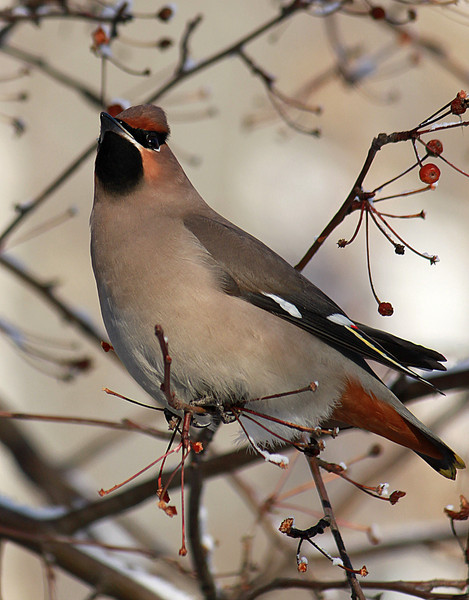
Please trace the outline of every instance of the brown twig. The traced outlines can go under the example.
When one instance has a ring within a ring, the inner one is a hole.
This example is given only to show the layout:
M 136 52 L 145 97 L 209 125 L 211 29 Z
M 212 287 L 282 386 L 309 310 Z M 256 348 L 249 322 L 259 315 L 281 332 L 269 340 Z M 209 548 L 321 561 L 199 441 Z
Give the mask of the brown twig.
M 320 473 L 318 460 L 313 456 L 307 456 L 307 460 L 324 510 L 324 514 L 329 520 L 331 531 L 344 566 L 346 570 L 347 579 L 352 593 L 352 599 L 366 600 L 354 572 L 338 527 L 326 489 Z
M 369 171 L 378 151 L 387 144 L 411 139 L 414 134 L 410 132 L 398 132 L 388 135 L 383 133 L 374 138 L 372 142 L 363 166 L 350 192 L 342 205 L 334 216 L 301 259 L 294 267 L 298 270 L 303 270 L 328 237 L 346 217 L 351 211 L 352 205 L 356 197 L 361 193 L 364 180 Z
M 157 483 L 154 476 L 142 483 L 111 496 L 89 503 L 62 516 L 57 518 L 57 527 L 68 533 L 72 533 L 102 519 L 108 518 L 122 513 L 141 504 L 149 499 L 154 498 L 157 490 Z M 248 447 L 208 459 L 200 465 L 201 477 L 205 480 L 234 471 L 259 460 L 257 456 L 251 452 Z M 191 485 L 192 471 L 192 465 L 188 465 L 185 476 L 187 484 Z M 175 478 L 167 487 L 168 491 L 179 488 L 179 481 Z M 172 474 L 173 468 L 166 472 L 162 476 L 163 484 Z
M 432 32 L 431 36 L 421 35 L 416 28 L 404 28 L 388 21 L 383 20 L 379 22 L 384 26 L 393 30 L 399 37 L 405 35 L 406 41 L 419 50 L 424 52 L 430 57 L 432 61 L 441 65 L 446 73 L 452 73 L 457 81 L 463 82 L 469 85 L 469 76 L 464 62 L 458 63 L 455 58 L 451 56 L 451 46 L 446 45 L 436 39 L 436 32 Z
M 209 67 L 222 61 L 227 58 L 237 55 L 241 49 L 276 26 L 285 21 L 299 11 L 305 11 L 310 7 L 310 3 L 303 0 L 292 0 L 288 5 L 282 6 L 278 14 L 273 18 L 221 51 L 217 52 L 192 66 L 177 73 L 165 84 L 156 91 L 150 94 L 146 102 L 154 102 L 164 96 L 167 92 L 187 78 Z
M 27 204 L 16 207 L 17 215 L 0 235 L 0 248 L 3 248 L 8 237 L 22 224 L 26 217 L 30 215 L 40 206 L 58 189 L 70 178 L 73 174 L 91 155 L 95 150 L 97 142 L 93 142 L 69 165 L 33 200 Z
M 76 92 L 87 102 L 98 109 L 102 107 L 100 95 L 98 94 L 84 83 L 80 81 L 68 73 L 61 71 L 52 65 L 45 59 L 40 56 L 35 55 L 22 48 L 20 48 L 7 44 L 0 44 L 0 52 L 34 67 L 36 70 L 62 85 Z
M 163 600 L 163 596 L 138 582 L 138 580 L 125 572 L 125 569 L 116 568 L 104 560 L 100 560 L 88 552 L 67 543 L 54 542 L 57 532 L 46 520 L 34 518 L 25 513 L 8 506 L 0 505 L 0 524 L 4 522 L 12 533 L 8 534 L 3 532 L 2 537 L 13 541 L 41 556 L 45 551 L 54 557 L 55 564 L 93 588 L 99 587 L 101 594 L 120 600 Z M 47 536 L 48 542 L 41 541 L 41 536 Z M 168 598 L 165 593 L 164 598 Z
M 180 400 L 172 389 L 171 382 L 171 367 L 172 359 L 170 355 L 168 341 L 161 326 L 161 325 L 156 324 L 154 330 L 159 343 L 162 354 L 164 368 L 163 377 L 163 381 L 161 385 L 161 390 L 163 393 L 169 406 L 175 410 L 180 411 L 182 410 L 186 413 L 206 415 L 206 410 L 202 407 L 190 405 Z
M 190 58 L 189 42 L 196 29 L 202 21 L 202 15 L 197 15 L 187 23 L 186 29 L 182 37 L 180 45 L 180 57 L 179 62 L 175 70 L 175 75 L 178 76 L 186 70 L 189 58 Z
M 0 443 L 10 451 L 12 458 L 21 472 L 35 485 L 52 504 L 62 504 L 69 507 L 78 500 L 83 500 L 83 496 L 71 485 L 64 478 L 61 469 L 46 459 L 33 441 L 31 436 L 27 436 L 20 426 L 13 421 L 0 418 Z M 0 407 L 5 410 L 5 403 L 1 400 Z
M 329 473 L 342 478 L 351 484 L 356 488 L 374 498 L 388 502 L 389 502 L 393 505 L 397 503 L 399 499 L 407 495 L 403 492 L 398 490 L 391 493 L 391 495 L 384 493 L 383 484 L 380 484 L 371 486 L 367 486 L 354 480 L 346 474 L 345 468 L 337 464 L 327 462 L 318 458 L 317 460 L 320 467 Z
M 100 346 L 104 335 L 88 320 L 81 315 L 79 310 L 74 308 L 61 299 L 55 291 L 54 286 L 45 282 L 41 281 L 25 266 L 6 254 L 0 254 L 0 265 L 37 293 L 67 322 L 72 324 L 76 327 L 89 339 Z M 117 355 L 112 351 L 107 354 L 118 361 Z
M 426 379 L 438 390 L 444 392 L 448 392 L 452 390 L 465 389 L 469 389 L 469 366 L 463 363 L 460 367 L 456 366 L 449 369 L 443 373 L 439 372 L 426 375 Z M 431 389 L 422 382 L 405 377 L 401 377 L 390 388 L 394 392 L 401 402 L 406 403 L 416 399 L 424 397 L 431 393 Z
M 283 122 L 295 131 L 308 135 L 319 136 L 321 132 L 316 128 L 313 129 L 302 127 L 293 121 L 286 113 L 284 106 L 289 106 L 301 111 L 317 114 L 320 114 L 321 110 L 319 107 L 306 106 L 297 100 L 287 97 L 278 90 L 274 84 L 274 77 L 269 74 L 257 64 L 256 64 L 252 58 L 247 55 L 242 47 L 238 49 L 237 54 L 249 69 L 252 74 L 260 78 L 266 89 L 273 107 Z
M 168 432 L 137 424 L 125 419 L 120 422 L 98 419 L 94 419 L 79 417 L 51 415 L 41 415 L 30 413 L 24 413 L 0 410 L 0 421 L 7 419 L 30 421 L 58 423 L 63 424 L 74 424 L 103 427 L 109 429 L 130 432 L 137 432 L 145 434 L 157 439 L 168 440 Z
M 423 128 L 428 125 L 428 120 L 421 125 L 411 130 L 396 132 L 389 134 L 382 133 L 375 137 L 372 142 L 363 166 L 350 192 L 342 205 L 298 263 L 294 266 L 298 270 L 303 270 L 328 237 L 342 222 L 352 211 L 355 199 L 363 197 L 363 183 L 377 154 L 385 145 L 413 140 L 426 133 L 452 128 L 469 126 L 469 121 L 463 122 L 456 122 L 448 126 L 446 125 L 441 127 L 433 126 L 429 130 Z M 440 110 L 436 114 L 440 118 Z M 418 163 L 409 168 L 414 168 Z
M 85 10 L 75 9 L 77 10 L 65 10 L 62 8 L 44 3 L 48 9 L 47 11 L 39 12 L 33 9 L 27 10 L 23 13 L 9 9 L 0 10 L 0 21 L 10 24 L 26 23 L 30 22 L 37 24 L 41 21 L 54 19 L 67 20 L 79 20 L 89 22 L 107 23 L 114 24 L 117 18 L 119 23 L 126 23 L 134 19 L 133 15 L 124 11 L 117 12 L 116 15 L 105 15 Z
M 393 591 L 398 592 L 426 600 L 468 600 L 468 593 L 457 594 L 445 593 L 438 592 L 432 593 L 433 589 L 439 587 L 451 587 L 460 590 L 464 590 L 467 585 L 467 581 L 449 580 L 433 580 L 429 581 L 392 581 L 388 582 L 376 581 L 363 581 L 362 588 L 369 590 L 374 590 Z M 299 589 L 314 591 L 321 591 L 337 589 L 346 589 L 348 585 L 346 581 L 319 581 L 299 579 L 281 578 L 271 580 L 268 584 L 251 591 L 244 596 L 244 600 L 254 600 L 270 592 L 278 590 Z
M 204 441 L 202 442 L 204 447 L 204 452 L 200 454 L 193 452 L 191 454 L 190 489 L 188 517 L 188 537 L 191 550 L 191 558 L 193 566 L 196 572 L 201 592 L 206 600 L 215 600 L 219 597 L 210 564 L 210 550 L 203 545 L 203 517 L 201 516 L 202 496 L 204 481 L 202 474 L 201 465 L 205 451 L 205 449 L 208 445 L 212 436 L 212 432 L 204 430 Z
M 163 360 L 164 372 L 163 381 L 161 385 L 161 390 L 163 393 L 169 406 L 177 410 L 181 410 L 183 408 L 181 402 L 176 397 L 175 392 L 172 391 L 171 382 L 171 364 L 172 360 L 169 352 L 168 341 L 161 326 L 162 325 L 155 325 L 155 334 L 159 342 Z

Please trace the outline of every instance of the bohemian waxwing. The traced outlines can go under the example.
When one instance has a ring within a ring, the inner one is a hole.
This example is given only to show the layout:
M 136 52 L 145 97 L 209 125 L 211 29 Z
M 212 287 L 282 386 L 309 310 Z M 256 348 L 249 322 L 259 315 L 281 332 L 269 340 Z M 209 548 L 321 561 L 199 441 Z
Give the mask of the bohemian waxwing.
M 409 367 L 444 370 L 444 357 L 434 351 L 351 321 L 334 302 L 268 247 L 209 208 L 192 185 L 167 144 L 169 129 L 164 110 L 151 105 L 131 107 L 114 118 L 103 112 L 95 170 L 95 194 L 91 220 L 91 255 L 104 322 L 114 349 L 133 378 L 154 398 L 164 403 L 160 387 L 163 373 L 162 354 L 155 332 L 156 323 L 162 326 L 170 344 L 172 386 L 178 397 L 188 403 L 205 399 L 206 404 L 220 405 L 228 412 L 233 404 L 247 402 L 244 406 L 275 420 L 240 415 L 244 429 L 259 445 L 272 445 L 278 440 L 293 440 L 299 433 L 288 422 L 312 428 L 327 420 L 371 431 L 416 452 L 439 473 L 453 480 L 464 462 L 420 421 L 416 419 L 374 373 L 364 359 L 372 359 L 419 379 Z M 317 391 L 249 403 L 250 399 L 301 389 L 316 380 Z

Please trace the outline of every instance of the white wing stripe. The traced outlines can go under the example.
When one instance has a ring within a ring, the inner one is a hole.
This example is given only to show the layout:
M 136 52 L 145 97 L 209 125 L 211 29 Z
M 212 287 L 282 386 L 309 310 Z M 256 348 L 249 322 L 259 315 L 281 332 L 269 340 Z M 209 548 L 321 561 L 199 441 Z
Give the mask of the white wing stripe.
M 274 294 L 262 292 L 263 295 L 270 298 L 274 301 L 286 312 L 292 316 L 296 318 L 302 318 L 302 315 L 295 305 L 278 296 Z

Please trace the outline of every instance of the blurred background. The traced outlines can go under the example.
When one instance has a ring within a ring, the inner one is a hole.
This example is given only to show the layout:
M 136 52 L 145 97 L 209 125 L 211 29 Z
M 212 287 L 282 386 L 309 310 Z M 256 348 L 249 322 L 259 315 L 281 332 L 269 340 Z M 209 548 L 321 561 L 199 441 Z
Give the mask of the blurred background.
M 313 2 L 243 48 L 262 72 L 275 77 L 275 97 L 238 56 L 230 56 L 179 80 L 157 100 L 167 112 L 172 131 L 170 145 L 197 189 L 212 207 L 259 238 L 295 265 L 342 203 L 360 171 L 371 142 L 378 133 L 412 129 L 467 87 L 468 18 L 467 3 L 422 3 L 415 7 L 417 18 L 409 17 L 409 3 L 384 3 L 385 18 L 370 18 L 371 3 Z M 12 222 L 17 207 L 35 199 L 97 139 L 101 106 L 139 104 L 159 93 L 173 79 L 188 22 L 200 14 L 203 18 L 191 35 L 185 73 L 276 17 L 287 3 L 269 0 L 225 2 L 215 0 L 183 1 L 166 6 L 140 0 L 124 7 L 135 18 L 117 26 L 117 38 L 97 44 L 97 30 L 111 31 L 97 16 L 114 16 L 120 7 L 85 1 L 75 6 L 32 1 L 28 3 L 1 3 L 0 74 L 1 232 Z M 352 245 L 338 250 L 337 240 L 352 237 L 359 214 L 354 212 L 331 236 L 303 272 L 354 318 L 438 350 L 448 358 L 448 366 L 464 368 L 469 355 L 468 276 L 469 236 L 468 179 L 447 165 L 438 163 L 443 174 L 435 191 L 387 201 L 383 211 L 398 214 L 426 213 L 426 219 L 392 220 L 400 235 L 417 250 L 441 258 L 436 266 L 409 251 L 400 257 L 374 226 L 370 226 L 371 264 L 377 295 L 394 306 L 394 316 L 381 318 L 368 283 L 364 229 Z M 348 432 L 327 443 L 324 459 L 348 463 L 379 442 L 383 451 L 378 458 L 361 460 L 349 473 L 358 481 L 385 482 L 408 493 L 396 506 L 370 498 L 341 480 L 327 485 L 355 566 L 367 565 L 372 580 L 463 579 L 467 571 L 442 509 L 468 491 L 468 473 L 460 472 L 457 482 L 445 481 L 413 454 L 363 432 Z M 120 365 L 64 318 L 40 293 L 2 263 L 0 271 L 0 401 L 5 411 L 118 421 L 124 418 L 165 429 L 164 418 L 103 393 L 103 386 L 145 403 L 149 400 Z M 246 552 L 266 581 L 270 575 L 296 576 L 296 543 L 274 532 L 283 518 L 295 514 L 297 527 L 309 527 L 322 513 L 313 488 L 291 499 L 260 522 L 255 509 L 273 493 L 283 475 L 275 466 L 263 463 L 208 482 L 204 494 L 207 536 L 212 540 L 214 573 L 235 575 L 217 580 L 221 586 L 237 585 Z M 93 197 L 93 152 L 4 241 L 2 256 L 46 286 L 85 321 L 104 334 L 90 262 L 88 221 Z M 98 489 L 111 487 L 161 455 L 167 444 L 136 433 L 118 432 L 77 423 L 19 422 L 22 433 L 87 499 L 98 500 Z M 120 517 L 117 524 L 95 524 L 92 534 L 111 543 L 161 545 L 166 559 L 138 567 L 159 574 L 178 562 L 183 569 L 191 569 L 190 557 L 179 559 L 180 529 L 179 495 L 172 493 L 179 515 L 171 520 L 158 510 L 155 498 Z M 4 599 L 91 598 L 90 587 L 57 568 L 55 584 L 47 583 L 42 560 L 16 543 L 3 544 L 1 589 Z M 465 391 L 426 397 L 409 408 L 467 460 L 468 410 Z M 15 505 L 38 509 L 53 504 L 19 469 L 9 448 L 1 445 L 2 495 Z M 375 189 L 416 162 L 410 142 L 382 148 L 365 182 L 365 189 Z M 447 160 L 468 171 L 468 133 L 463 128 L 439 133 Z M 307 577 L 340 579 L 343 575 L 310 548 L 302 550 L 311 561 Z M 237 443 L 237 425 L 224 426 L 213 442 L 213 452 L 227 452 Z M 301 456 L 291 468 L 285 490 L 312 480 Z M 393 195 L 422 187 L 416 169 L 388 188 Z M 84 371 L 59 362 L 87 359 L 92 366 Z M 185 582 L 186 597 L 200 597 L 196 584 Z M 382 546 L 372 545 L 366 533 L 372 527 Z M 329 591 L 324 598 L 345 598 L 349 592 Z M 156 16 L 162 7 L 172 12 L 168 21 Z M 323 545 L 334 554 L 332 541 L 324 535 Z M 385 600 L 404 597 L 399 593 L 385 592 Z M 286 591 L 272 593 L 268 598 L 286 598 Z M 310 592 L 294 591 L 297 598 L 310 598 Z M 137 558 L 124 558 L 134 569 Z M 319 128 L 320 138 L 306 133 Z

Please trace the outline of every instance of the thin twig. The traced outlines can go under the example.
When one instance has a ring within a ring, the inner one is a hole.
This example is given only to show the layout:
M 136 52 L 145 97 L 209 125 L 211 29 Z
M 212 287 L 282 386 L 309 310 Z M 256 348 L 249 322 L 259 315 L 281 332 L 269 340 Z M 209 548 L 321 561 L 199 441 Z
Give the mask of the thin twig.
M 107 15 L 100 13 L 95 13 L 88 10 L 65 10 L 59 7 L 58 8 L 52 5 L 47 5 L 48 10 L 43 12 L 38 12 L 33 9 L 27 12 L 15 12 L 11 9 L 5 9 L 0 11 L 0 21 L 12 24 L 23 22 L 34 23 L 38 25 L 40 21 L 46 20 L 57 19 L 64 21 L 72 19 L 89 22 L 90 21 L 100 23 L 115 23 L 117 18 L 119 23 L 126 23 L 133 19 L 133 15 L 124 11 L 119 12 L 114 15 Z
M 359 175 L 358 176 L 352 189 L 342 205 L 334 216 L 319 235 L 300 261 L 294 266 L 298 270 L 303 270 L 322 245 L 327 238 L 344 219 L 350 212 L 353 202 L 362 189 L 363 182 L 372 164 L 377 153 L 382 147 L 378 137 L 373 140 L 367 155 L 365 162 Z
M 10 539 L 42 557 L 44 550 L 53 555 L 56 564 L 79 580 L 93 587 L 100 584 L 102 595 L 111 597 L 117 600 L 163 600 L 163 596 L 153 589 L 151 590 L 118 565 L 116 566 L 109 562 L 94 556 L 89 550 L 82 550 L 72 545 L 51 541 L 57 533 L 46 520 L 33 518 L 20 510 L 15 510 L 10 506 L 0 505 L 0 524 L 5 522 L 12 533 L 8 536 L 5 532 L 1 535 L 5 539 Z M 51 538 L 49 542 L 38 541 L 38 536 L 46 535 Z M 165 592 L 164 598 L 168 597 Z
M 102 107 L 100 96 L 93 90 L 84 83 L 80 81 L 68 73 L 61 71 L 52 65 L 42 57 L 31 53 L 24 49 L 5 44 L 0 46 L 0 52 L 12 57 L 32 66 L 41 73 L 49 77 L 60 84 L 76 92 L 87 102 L 98 108 Z
M 350 192 L 342 205 L 298 263 L 294 266 L 298 270 L 303 270 L 328 237 L 342 222 L 352 210 L 354 200 L 362 194 L 362 188 L 365 178 L 369 171 L 377 153 L 387 144 L 402 142 L 411 140 L 427 131 L 416 129 L 406 131 L 396 132 L 389 134 L 382 133 L 375 137 L 372 142 L 363 166 Z M 469 125 L 469 122 L 455 122 L 453 125 L 441 127 L 445 129 L 455 127 L 461 127 Z M 432 132 L 438 130 L 438 128 L 432 128 Z
M 52 520 L 63 531 L 70 533 L 86 527 L 92 523 L 117 515 L 146 501 L 150 498 L 154 498 L 157 490 L 157 483 L 154 477 L 151 478 L 133 487 L 99 500 L 89 503 L 69 512 L 65 515 Z M 232 472 L 259 460 L 259 459 L 248 447 L 219 456 L 212 457 L 200 465 L 201 477 L 206 481 L 207 479 Z M 190 486 L 192 478 L 192 465 L 188 465 L 185 472 L 186 483 Z M 175 478 L 167 487 L 168 491 L 179 488 L 179 482 Z M 172 474 L 174 469 L 170 469 L 162 475 L 163 484 Z
M 72 324 L 76 327 L 89 339 L 100 346 L 102 340 L 105 335 L 99 330 L 87 319 L 83 317 L 80 310 L 71 306 L 61 299 L 55 291 L 54 286 L 40 280 L 22 264 L 4 253 L 0 255 L 0 265 L 18 278 L 30 288 L 37 293 L 68 323 Z M 106 353 L 118 361 L 117 355 L 113 352 Z
M 24 428 L 12 420 L 0 419 L 0 443 L 11 453 L 11 457 L 20 472 L 34 485 L 41 491 L 44 498 L 53 504 L 71 506 L 75 502 L 84 500 L 83 495 L 68 482 L 59 467 L 45 457 L 30 435 L 26 435 Z M 0 399 L 0 408 L 7 409 L 6 404 Z
M 169 406 L 170 407 L 176 410 L 184 410 L 185 412 L 205 415 L 206 413 L 204 408 L 190 405 L 180 400 L 172 389 L 171 382 L 171 367 L 172 359 L 169 352 L 168 340 L 161 325 L 157 324 L 154 328 L 155 334 L 159 342 L 163 360 L 164 371 L 163 372 L 163 381 L 160 388 L 164 395 Z
M 203 596 L 207 600 L 215 600 L 219 597 L 210 564 L 209 558 L 209 550 L 203 545 L 203 518 L 201 514 L 202 508 L 202 496 L 204 480 L 201 470 L 201 462 L 205 451 L 200 454 L 191 452 L 191 477 L 188 518 L 188 537 L 191 550 L 191 558 Z M 205 437 L 207 441 L 203 441 L 204 449 L 206 448 L 210 438 Z M 203 433 L 212 437 L 210 431 L 206 430 Z
M 406 35 L 406 41 L 419 50 L 424 52 L 429 56 L 433 62 L 438 63 L 442 66 L 445 73 L 452 73 L 456 80 L 463 82 L 467 85 L 469 84 L 469 75 L 464 61 L 459 64 L 451 54 L 451 45 L 446 44 L 444 38 L 442 42 L 438 41 L 435 32 L 431 32 L 431 36 L 420 35 L 415 27 L 409 28 L 405 28 L 383 19 L 380 24 L 393 30 L 397 36 Z
M 388 582 L 376 581 L 364 581 L 362 585 L 364 589 L 373 590 L 393 591 L 398 592 L 426 600 L 468 600 L 468 593 L 457 594 L 445 593 L 438 592 L 432 593 L 432 589 L 440 587 L 450 587 L 461 590 L 465 589 L 467 582 L 462 580 L 433 580 L 431 581 L 392 581 Z M 347 586 L 347 582 L 342 580 L 334 581 L 325 581 L 298 579 L 282 578 L 278 578 L 271 581 L 267 584 L 251 591 L 244 596 L 244 600 L 254 600 L 270 592 L 278 590 L 299 589 L 314 591 L 321 591 L 337 589 L 345 589 Z
M 178 73 L 156 91 L 151 93 L 145 102 L 152 103 L 164 96 L 167 92 L 187 78 L 227 58 L 237 55 L 242 48 L 298 12 L 307 10 L 310 6 L 309 2 L 301 0 L 292 0 L 289 4 L 281 8 L 277 16 L 276 16 L 240 39 L 223 50 L 217 52 L 205 59 Z
M 190 57 L 189 42 L 196 29 L 202 21 L 202 15 L 198 15 L 190 20 L 187 25 L 186 29 L 182 37 L 180 45 L 180 57 L 179 62 L 175 70 L 176 77 L 185 71 Z
M 50 197 L 56 190 L 60 188 L 89 157 L 95 151 L 96 145 L 95 141 L 90 145 L 69 165 L 33 200 L 26 205 L 18 206 L 16 209 L 18 213 L 12 221 L 4 230 L 0 236 L 0 248 L 4 246 L 7 239 L 19 225 L 23 222 L 26 217 L 30 215 Z
M 0 410 L 0 421 L 6 419 L 57 423 L 64 424 L 75 424 L 104 427 L 104 428 L 129 432 L 137 432 L 148 435 L 154 438 L 168 440 L 168 432 L 137 424 L 124 418 L 121 422 L 70 416 L 44 415 L 6 411 Z
M 440 372 L 426 375 L 426 380 L 439 390 L 444 392 L 448 392 L 452 390 L 465 389 L 469 389 L 469 366 L 465 364 L 460 367 L 456 366 L 442 373 Z M 432 391 L 427 385 L 421 382 L 404 376 L 396 381 L 391 387 L 391 389 L 401 402 L 406 403 L 429 395 Z
M 353 567 L 349 558 L 337 524 L 327 492 L 319 468 L 318 462 L 315 457 L 307 456 L 308 463 L 324 510 L 324 515 L 330 520 L 330 527 L 338 550 L 346 571 L 348 582 L 352 592 L 352 599 L 366 600 L 357 579 L 353 572 Z

